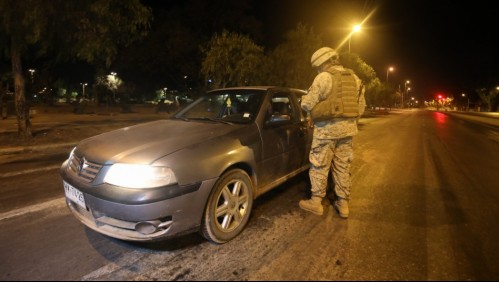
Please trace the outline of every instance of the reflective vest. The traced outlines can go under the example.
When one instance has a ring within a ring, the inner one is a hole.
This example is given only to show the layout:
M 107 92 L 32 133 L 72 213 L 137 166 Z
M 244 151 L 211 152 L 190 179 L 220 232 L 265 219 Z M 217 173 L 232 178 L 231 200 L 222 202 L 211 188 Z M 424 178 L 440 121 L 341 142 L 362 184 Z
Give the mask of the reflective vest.
M 362 90 L 357 88 L 357 82 L 353 71 L 349 69 L 340 70 L 332 68 L 325 71 L 332 75 L 333 85 L 331 91 L 325 100 L 321 101 L 312 109 L 311 114 L 312 120 L 317 121 L 329 120 L 333 118 L 342 117 L 356 117 L 360 116 L 359 109 L 359 95 Z

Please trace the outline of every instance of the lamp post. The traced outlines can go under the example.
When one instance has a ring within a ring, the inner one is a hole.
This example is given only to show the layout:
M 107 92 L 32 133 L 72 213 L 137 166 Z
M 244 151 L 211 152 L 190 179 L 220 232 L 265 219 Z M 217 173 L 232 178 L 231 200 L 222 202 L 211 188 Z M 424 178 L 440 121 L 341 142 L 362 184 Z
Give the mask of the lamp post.
M 117 73 L 115 72 L 111 72 L 110 75 L 112 78 L 111 85 L 112 85 L 111 89 L 112 87 L 113 99 L 113 105 L 116 102 L 115 97 L 115 89 L 117 86 L 116 79 Z
M 404 95 L 408 96 L 407 95 L 408 89 L 407 85 L 411 82 L 409 80 L 405 80 L 407 81 L 404 84 L 404 92 L 402 94 L 402 108 L 404 108 Z
M 359 31 L 360 31 L 361 27 L 360 25 L 355 25 L 350 33 L 349 38 L 349 54 L 351 50 L 351 38 L 353 34 Z
M 84 100 L 85 98 L 85 85 L 86 87 L 87 83 L 80 83 L 82 86 L 82 96 Z
M 34 82 L 34 74 L 35 70 L 33 69 L 29 69 L 29 71 L 31 74 L 31 81 L 33 85 Z
M 386 79 L 387 84 L 388 82 L 388 78 L 389 72 L 391 72 L 395 69 L 393 67 L 389 67 L 387 70 Z
M 470 110 L 469 109 L 469 97 L 467 97 L 468 96 L 464 93 L 462 93 L 462 97 L 466 97 L 467 99 L 467 102 L 466 111 Z

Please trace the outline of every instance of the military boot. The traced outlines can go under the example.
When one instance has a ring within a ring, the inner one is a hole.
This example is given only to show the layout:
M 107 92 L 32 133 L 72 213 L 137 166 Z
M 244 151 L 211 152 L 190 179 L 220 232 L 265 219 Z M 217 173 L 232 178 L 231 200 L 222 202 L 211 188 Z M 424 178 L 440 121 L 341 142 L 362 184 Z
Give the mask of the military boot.
M 340 217 L 345 219 L 348 218 L 349 213 L 348 202 L 348 201 L 342 198 L 338 198 L 334 203 L 334 207 L 335 209 L 338 213 Z
M 311 199 L 307 200 L 301 200 L 299 203 L 300 208 L 318 215 L 322 215 L 323 213 L 322 198 L 317 196 L 312 196 Z

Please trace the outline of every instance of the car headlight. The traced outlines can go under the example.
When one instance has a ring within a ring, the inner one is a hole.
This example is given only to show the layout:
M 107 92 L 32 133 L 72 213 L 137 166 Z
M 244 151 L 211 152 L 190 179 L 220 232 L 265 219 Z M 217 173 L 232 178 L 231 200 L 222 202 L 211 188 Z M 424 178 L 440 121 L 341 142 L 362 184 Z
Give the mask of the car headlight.
M 170 168 L 162 166 L 139 165 L 131 164 L 122 164 L 118 163 L 112 165 L 106 174 L 104 182 L 114 185 L 130 188 L 153 188 L 176 183 L 177 180 L 173 172 Z

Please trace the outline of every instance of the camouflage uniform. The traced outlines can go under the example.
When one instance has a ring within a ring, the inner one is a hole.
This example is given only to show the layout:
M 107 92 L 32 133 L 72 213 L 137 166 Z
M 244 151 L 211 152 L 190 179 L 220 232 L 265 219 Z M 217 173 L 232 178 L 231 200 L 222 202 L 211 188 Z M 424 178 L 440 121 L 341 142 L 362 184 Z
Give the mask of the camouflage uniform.
M 314 129 L 312 145 L 309 157 L 311 165 L 309 172 L 312 187 L 311 188 L 312 195 L 322 198 L 326 196 L 327 183 L 329 170 L 332 170 L 335 187 L 335 192 L 337 196 L 346 200 L 350 199 L 351 180 L 350 167 L 353 157 L 353 148 L 352 137 L 358 133 L 357 122 L 358 118 L 336 118 L 326 121 L 314 122 Z M 331 91 L 333 84 L 338 82 L 333 80 L 332 75 L 327 72 L 322 72 L 317 75 L 308 91 L 307 95 L 303 96 L 301 106 L 305 111 L 310 112 L 317 103 L 324 100 Z M 364 113 L 365 105 L 364 91 L 363 90 L 359 100 L 360 114 Z M 360 79 L 356 76 L 357 84 L 360 88 L 361 83 Z M 339 65 L 331 67 L 340 70 L 344 68 Z

